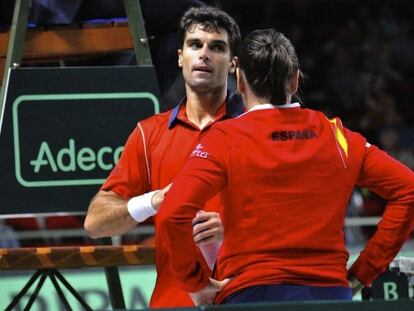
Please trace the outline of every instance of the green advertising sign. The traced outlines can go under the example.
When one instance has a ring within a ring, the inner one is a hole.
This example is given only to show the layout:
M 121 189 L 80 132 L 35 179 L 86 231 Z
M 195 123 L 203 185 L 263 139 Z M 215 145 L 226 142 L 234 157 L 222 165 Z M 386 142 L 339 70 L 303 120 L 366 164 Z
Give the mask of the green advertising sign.
M 46 187 L 67 186 L 90 185 L 99 185 L 104 182 L 105 178 L 87 178 L 75 179 L 71 177 L 71 173 L 78 171 L 76 170 L 87 172 L 97 169 L 99 169 L 107 174 L 114 166 L 118 160 L 123 149 L 122 145 L 115 148 L 108 146 L 103 146 L 96 151 L 89 147 L 84 147 L 76 150 L 76 138 L 69 138 L 67 146 L 53 154 L 51 144 L 46 140 L 41 141 L 36 155 L 33 159 L 33 155 L 28 157 L 21 153 L 21 142 L 20 131 L 22 116 L 19 116 L 19 111 L 24 110 L 21 106 L 30 105 L 34 106 L 34 110 L 39 108 L 43 104 L 48 104 L 52 105 L 52 109 L 61 109 L 63 112 L 68 106 L 73 114 L 77 103 L 83 100 L 94 101 L 110 99 L 118 101 L 117 105 L 122 105 L 122 99 L 146 99 L 153 103 L 153 111 L 158 114 L 160 107 L 157 99 L 153 94 L 145 92 L 138 92 L 136 93 L 107 93 L 85 94 L 60 94 L 52 95 L 48 94 L 36 95 L 24 95 L 20 96 L 14 101 L 12 110 L 13 120 L 13 133 L 15 168 L 15 175 L 18 182 L 25 187 Z M 62 175 L 61 179 L 42 179 L 42 170 L 48 169 L 47 174 L 62 172 L 69 173 L 66 177 Z M 21 169 L 26 166 L 31 174 L 35 176 L 35 180 L 29 180 Z M 107 163 L 104 158 L 110 158 Z M 30 168 L 26 163 L 30 163 Z
M 136 126 L 137 122 L 154 114 L 160 112 L 159 93 L 154 68 L 150 66 L 126 66 L 118 67 L 20 68 L 11 70 L 5 100 L 4 111 L 0 129 L 0 208 L 0 214 L 27 214 L 65 212 L 85 212 L 89 202 L 111 171 L 121 155 L 125 141 Z

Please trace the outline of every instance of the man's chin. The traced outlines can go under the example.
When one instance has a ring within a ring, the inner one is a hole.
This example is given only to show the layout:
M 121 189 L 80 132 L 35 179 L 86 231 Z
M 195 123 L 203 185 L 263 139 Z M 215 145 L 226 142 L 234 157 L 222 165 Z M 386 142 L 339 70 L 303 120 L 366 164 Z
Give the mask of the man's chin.
M 193 81 L 192 85 L 191 83 L 191 88 L 194 90 L 200 91 L 205 90 L 205 91 L 213 89 L 216 86 L 212 85 L 211 81 L 203 80 L 199 79 L 201 80 Z
M 225 89 L 227 85 L 226 82 L 218 81 L 210 79 L 192 79 L 188 81 L 186 81 L 186 85 L 193 91 L 199 93 L 209 93 L 220 92 L 224 87 Z

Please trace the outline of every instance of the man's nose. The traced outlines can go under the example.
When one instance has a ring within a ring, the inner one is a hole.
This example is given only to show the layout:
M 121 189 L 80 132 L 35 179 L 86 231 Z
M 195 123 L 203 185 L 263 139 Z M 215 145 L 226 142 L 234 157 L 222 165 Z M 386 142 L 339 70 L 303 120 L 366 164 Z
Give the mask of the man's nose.
M 200 50 L 200 59 L 204 60 L 205 61 L 210 59 L 208 46 L 205 44 Z

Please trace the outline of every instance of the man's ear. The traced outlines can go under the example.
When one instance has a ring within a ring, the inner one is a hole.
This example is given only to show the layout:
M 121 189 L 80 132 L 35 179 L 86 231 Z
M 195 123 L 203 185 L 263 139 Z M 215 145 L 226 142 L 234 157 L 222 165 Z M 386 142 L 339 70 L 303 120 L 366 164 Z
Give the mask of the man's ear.
M 236 69 L 236 82 L 237 90 L 240 94 L 244 94 L 246 87 L 245 83 L 246 83 L 245 79 L 244 74 L 240 69 L 238 66 Z
M 180 49 L 177 50 L 178 58 L 178 65 L 181 69 L 182 65 L 182 50 Z
M 300 74 L 299 69 L 295 71 L 292 77 L 290 84 L 290 92 L 292 95 L 296 93 L 298 89 L 299 84 L 299 80 Z
M 238 62 L 238 58 L 236 56 L 231 59 L 229 69 L 229 73 L 233 74 L 236 70 Z

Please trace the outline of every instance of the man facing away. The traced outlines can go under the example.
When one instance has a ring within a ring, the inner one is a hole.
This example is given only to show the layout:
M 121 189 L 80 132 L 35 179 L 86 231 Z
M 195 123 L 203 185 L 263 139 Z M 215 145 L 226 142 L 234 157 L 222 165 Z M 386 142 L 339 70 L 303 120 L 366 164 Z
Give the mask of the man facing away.
M 369 144 L 363 136 L 344 127 L 338 118 L 330 120 L 321 112 L 300 107 L 299 103 L 291 103 L 292 95 L 296 93 L 300 75 L 299 62 L 292 44 L 285 36 L 271 29 L 254 31 L 244 40 L 238 53 L 237 85 L 248 111 L 239 117 L 216 124 L 200 141 L 198 149 L 203 149 L 203 154 L 195 152 L 175 179 L 158 217 L 158 234 L 165 242 L 171 257 L 172 270 L 181 287 L 189 292 L 197 305 L 214 302 L 230 304 L 234 303 L 315 300 L 351 300 L 353 291 L 359 289 L 361 283 L 367 286 L 388 266 L 414 228 L 414 172 L 375 146 Z M 343 230 L 345 214 L 352 191 L 356 185 L 368 188 L 389 201 L 376 231 L 350 269 L 346 268 L 348 257 Z M 224 239 L 217 263 L 215 279 L 222 280 L 219 284 L 201 269 L 191 239 L 191 220 L 207 199 L 222 189 L 223 203 L 222 214 Z M 182 252 L 174 251 L 181 246 Z
M 218 121 L 239 115 L 244 110 L 239 96 L 230 95 L 227 89 L 227 80 L 229 73 L 234 73 L 236 66 L 235 53 L 240 42 L 240 32 L 236 23 L 228 14 L 217 8 L 209 7 L 187 9 L 181 20 L 179 33 L 180 47 L 178 51 L 178 64 L 182 69 L 187 97 L 173 110 L 153 116 L 139 123 L 126 142 L 121 158 L 98 193 L 91 201 L 84 225 L 90 236 L 96 238 L 123 234 L 136 227 L 137 224 L 156 214 L 173 179 L 187 159 L 202 134 Z M 155 235 L 157 280 L 150 303 L 150 307 L 169 307 L 192 306 L 193 304 L 187 292 L 179 288 L 175 279 L 171 277 L 172 273 L 163 241 Z M 198 214 L 194 219 L 194 229 L 190 236 L 200 247 L 213 242 L 222 243 L 222 226 L 218 213 L 220 201 L 218 196 L 205 204 L 206 212 Z M 203 269 L 210 273 L 205 261 L 201 259 Z

